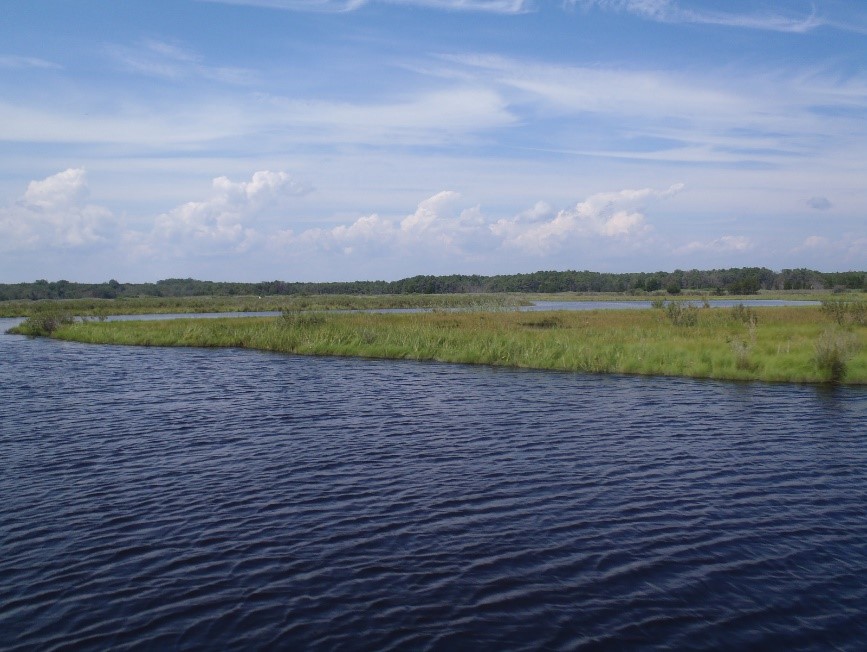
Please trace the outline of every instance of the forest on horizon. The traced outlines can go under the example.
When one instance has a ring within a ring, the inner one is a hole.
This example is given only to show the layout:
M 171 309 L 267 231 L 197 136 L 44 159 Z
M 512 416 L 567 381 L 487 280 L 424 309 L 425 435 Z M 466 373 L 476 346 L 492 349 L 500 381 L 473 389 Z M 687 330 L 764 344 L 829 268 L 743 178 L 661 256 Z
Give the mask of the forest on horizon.
M 15 300 L 211 296 L 256 296 L 334 294 L 357 295 L 486 293 L 521 292 L 544 293 L 573 292 L 602 292 L 635 293 L 663 291 L 674 294 L 684 291 L 704 291 L 714 294 L 755 294 L 762 290 L 826 290 L 830 289 L 867 290 L 867 271 L 827 272 L 805 269 L 784 269 L 778 272 L 765 268 L 751 268 L 676 271 L 670 272 L 609 273 L 586 271 L 539 271 L 531 273 L 486 276 L 457 274 L 440 276 L 420 275 L 394 281 L 301 282 L 275 280 L 252 283 L 207 281 L 175 278 L 145 283 L 121 283 L 114 279 L 101 283 L 80 283 L 63 280 L 0 284 L 0 301 Z

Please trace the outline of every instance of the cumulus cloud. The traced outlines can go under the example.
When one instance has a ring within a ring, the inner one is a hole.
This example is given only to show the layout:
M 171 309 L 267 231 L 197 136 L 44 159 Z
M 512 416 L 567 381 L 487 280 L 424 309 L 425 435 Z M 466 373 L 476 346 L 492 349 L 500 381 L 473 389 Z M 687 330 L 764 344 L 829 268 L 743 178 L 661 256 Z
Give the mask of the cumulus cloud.
M 30 181 L 24 194 L 14 205 L 0 210 L 0 247 L 9 250 L 33 249 L 38 247 L 77 248 L 104 242 L 114 233 L 115 221 L 111 212 L 106 208 L 88 203 L 88 190 L 85 170 L 71 168 L 41 180 Z
M 838 264 L 849 265 L 859 269 L 863 267 L 863 262 L 867 257 L 867 237 L 860 233 L 846 233 L 834 239 L 825 236 L 813 235 L 807 237 L 798 245 L 789 251 L 800 259 L 811 256 L 831 258 Z
M 816 235 L 807 237 L 799 248 L 799 250 L 818 249 L 827 249 L 831 244 L 828 238 L 821 236 L 814 236 Z
M 478 206 L 460 207 L 461 194 L 451 191 L 442 191 L 420 202 L 415 211 L 398 220 L 383 218 L 376 214 L 364 216 L 348 225 L 339 225 L 329 229 L 312 229 L 304 231 L 297 235 L 290 231 L 282 232 L 278 239 L 284 245 L 298 245 L 320 251 L 353 255 L 359 254 L 384 256 L 422 253 L 446 256 L 470 256 L 490 248 L 495 243 L 489 226 Z
M 561 248 L 576 239 L 593 237 L 630 239 L 647 233 L 651 228 L 642 209 L 646 203 L 671 197 L 683 189 L 683 184 L 676 184 L 664 191 L 650 189 L 626 190 L 610 193 L 598 193 L 577 204 L 573 208 L 561 210 L 552 216 L 546 204 L 538 204 L 529 212 L 525 212 L 514 218 L 498 220 L 492 227 L 493 233 L 502 239 L 505 246 L 535 253 L 543 253 Z
M 825 197 L 821 196 L 817 196 L 811 198 L 806 201 L 807 205 L 812 208 L 818 210 L 826 210 L 832 208 L 832 203 Z
M 224 176 L 213 179 L 211 196 L 203 201 L 190 201 L 156 217 L 153 230 L 144 244 L 153 254 L 168 244 L 178 255 L 188 252 L 191 247 L 198 251 L 213 253 L 246 250 L 263 236 L 254 228 L 255 220 L 264 210 L 278 206 L 290 198 L 305 194 L 310 191 L 309 187 L 297 181 L 284 171 L 274 172 L 265 170 L 254 173 L 250 181 L 234 182 Z
M 471 258 L 502 251 L 534 256 L 567 250 L 574 245 L 601 242 L 635 243 L 652 230 L 644 212 L 646 205 L 674 196 L 684 187 L 677 183 L 666 190 L 644 189 L 595 194 L 570 208 L 557 211 L 544 201 L 537 202 L 534 206 L 511 217 L 497 219 L 486 216 L 479 205 L 467 205 L 458 192 L 442 191 L 420 202 L 415 211 L 399 219 L 388 219 L 375 214 L 364 216 L 349 224 L 326 229 L 310 229 L 297 234 L 291 231 L 283 231 L 275 241 L 286 246 L 346 255 L 411 256 L 415 254 Z
M 85 171 L 71 168 L 46 178 L 32 181 L 16 203 L 0 211 L 0 247 L 20 250 L 103 245 L 129 253 L 135 258 L 187 260 L 200 257 L 250 255 L 257 251 L 290 253 L 296 261 L 347 259 L 372 263 L 397 259 L 446 263 L 492 260 L 512 254 L 527 259 L 569 253 L 582 248 L 600 250 L 613 243 L 618 248 L 646 243 L 652 228 L 646 215 L 647 208 L 680 192 L 682 183 L 663 190 L 644 188 L 594 194 L 568 208 L 558 209 L 542 200 L 511 216 L 487 215 L 480 206 L 447 189 L 421 200 L 411 212 L 393 218 L 371 213 L 345 223 L 299 231 L 276 229 L 273 220 L 297 198 L 311 190 L 285 171 L 257 171 L 248 180 L 238 181 L 223 176 L 213 179 L 210 192 L 204 199 L 182 203 L 152 219 L 151 225 L 122 232 L 110 210 L 90 203 Z

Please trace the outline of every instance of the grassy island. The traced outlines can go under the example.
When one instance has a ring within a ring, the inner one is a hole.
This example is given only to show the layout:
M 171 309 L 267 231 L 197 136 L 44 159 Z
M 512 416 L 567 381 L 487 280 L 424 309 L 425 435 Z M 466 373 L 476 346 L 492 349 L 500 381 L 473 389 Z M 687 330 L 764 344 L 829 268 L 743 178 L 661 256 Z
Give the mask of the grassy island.
M 286 310 L 281 317 L 253 317 L 143 321 L 110 321 L 58 322 L 47 333 L 58 339 L 90 343 L 152 346 L 239 347 L 297 354 L 423 360 L 556 370 L 782 382 L 840 382 L 848 384 L 867 384 L 867 328 L 864 324 L 864 302 L 847 306 L 748 308 L 699 308 L 671 302 L 661 309 L 536 312 L 485 309 L 404 314 L 342 313 Z M 16 332 L 33 335 L 32 324 L 24 322 Z
M 26 317 L 48 312 L 64 312 L 80 316 L 101 317 L 112 315 L 237 312 L 272 312 L 284 310 L 315 310 L 319 311 L 342 310 L 423 308 L 428 309 L 473 309 L 513 307 L 531 305 L 527 295 L 499 293 L 472 294 L 323 295 L 217 296 L 141 297 L 106 299 L 102 298 L 29 300 L 0 301 L 0 317 Z

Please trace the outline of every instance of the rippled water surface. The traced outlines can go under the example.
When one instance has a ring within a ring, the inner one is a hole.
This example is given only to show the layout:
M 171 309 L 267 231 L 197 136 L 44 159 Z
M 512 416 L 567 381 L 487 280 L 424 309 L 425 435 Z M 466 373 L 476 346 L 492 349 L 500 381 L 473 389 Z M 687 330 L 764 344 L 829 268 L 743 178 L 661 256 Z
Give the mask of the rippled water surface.
M 466 649 L 650 649 L 863 650 L 867 634 L 867 396 L 864 389 L 729 383 L 534 372 L 438 364 L 286 356 L 239 350 L 97 347 L 1 335 L 0 354 L 0 648 L 7 649 Z

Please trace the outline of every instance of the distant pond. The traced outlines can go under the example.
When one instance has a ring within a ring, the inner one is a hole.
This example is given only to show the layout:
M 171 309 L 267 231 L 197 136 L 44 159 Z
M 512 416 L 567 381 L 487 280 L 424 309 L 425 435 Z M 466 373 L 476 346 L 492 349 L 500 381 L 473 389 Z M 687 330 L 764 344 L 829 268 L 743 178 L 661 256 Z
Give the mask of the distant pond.
M 517 310 L 526 311 L 578 311 L 624 309 L 649 309 L 653 306 L 650 301 L 538 301 L 529 306 L 522 306 Z M 256 311 L 252 312 L 177 313 L 133 315 L 113 315 L 106 318 L 110 320 L 152 320 L 186 318 L 211 318 L 234 317 L 279 316 L 281 313 L 277 311 Z M 819 302 L 809 301 L 774 300 L 717 300 L 708 301 L 711 308 L 729 308 L 741 304 L 748 307 L 777 306 L 802 306 L 819 305 Z M 362 311 L 389 314 L 430 312 L 430 309 L 418 308 L 397 308 L 395 309 L 377 309 Z M 699 306 L 703 305 L 703 301 L 688 301 L 687 303 Z M 328 311 L 337 313 L 355 311 Z
M 651 301 L 536 301 L 533 306 L 522 308 L 529 311 L 560 310 L 576 311 L 587 310 L 624 309 L 647 309 L 652 307 Z M 820 302 L 810 301 L 772 300 L 754 299 L 748 300 L 709 299 L 708 303 L 711 308 L 729 308 L 742 304 L 747 307 L 801 306 L 820 305 Z M 684 302 L 696 306 L 703 306 L 704 302 L 700 300 L 688 300 Z

